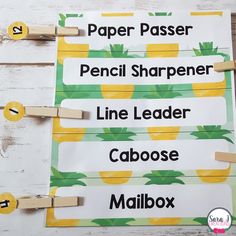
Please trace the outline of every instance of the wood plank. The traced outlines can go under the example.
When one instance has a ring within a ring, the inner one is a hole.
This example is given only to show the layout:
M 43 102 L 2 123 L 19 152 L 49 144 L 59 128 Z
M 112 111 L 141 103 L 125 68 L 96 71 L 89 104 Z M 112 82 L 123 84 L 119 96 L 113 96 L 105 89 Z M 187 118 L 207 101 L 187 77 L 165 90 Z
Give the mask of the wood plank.
M 0 11 L 0 17 L 1 27 L 4 29 L 14 21 L 23 21 L 29 24 L 33 24 L 38 25 L 39 23 L 43 25 L 50 24 L 54 24 L 58 20 L 57 17 L 58 13 L 62 12 L 66 5 L 66 12 L 72 12 L 84 10 L 96 10 L 133 9 L 135 8 L 140 9 L 146 9 L 155 8 L 159 10 L 168 9 L 183 9 L 183 7 L 186 9 L 200 10 L 219 9 L 230 9 L 234 12 L 236 12 L 236 7 L 235 0 L 225 0 L 223 1 L 209 0 L 187 1 L 183 0 L 150 0 L 146 1 L 140 0 L 115 0 L 85 0 L 77 0 L 76 2 L 73 0 L 67 0 L 65 4 L 65 0 L 50 1 L 44 0 L 37 1 L 31 0 L 25 0 L 23 6 L 21 1 L 13 0 L 15 1 L 8 1 L 7 4 L 2 4 Z
M 150 0 L 146 1 L 140 0 L 136 0 L 135 3 L 135 7 L 139 9 L 153 9 L 155 8 L 159 10 L 159 11 L 164 10 L 182 9 L 199 10 L 206 10 L 227 9 L 231 9 L 232 12 L 236 12 L 236 7 L 235 0 L 226 0 L 222 1 L 218 0 L 199 0 L 195 1 L 177 0 Z
M 5 104 L 11 101 L 18 101 L 25 105 L 31 106 L 34 105 L 43 105 L 48 106 L 53 105 L 54 91 L 55 82 L 54 73 L 54 67 L 52 66 L 30 65 L 26 66 L 5 65 L 0 65 L 0 106 L 5 106 Z
M 8 1 L 1 5 L 0 10 L 0 20 L 2 29 L 6 29 L 12 22 L 17 21 L 22 21 L 30 25 L 39 25 L 55 24 L 58 19 L 58 14 L 65 10 L 69 13 L 78 12 L 85 10 L 105 10 L 126 9 L 130 9 L 135 7 L 135 0 L 99 0 L 100 1 L 94 0 L 76 0 L 78 1 L 70 0 L 60 0 L 54 1 L 42 0 L 38 1 L 32 0 L 25 0 L 23 4 L 21 1 L 15 0 L 11 0 L 13 1 Z
M 207 226 L 197 227 L 185 227 L 184 229 L 180 227 L 163 227 L 165 226 L 157 227 L 152 227 L 148 228 L 140 227 L 126 227 L 126 229 L 119 227 L 101 228 L 97 228 L 81 227 L 81 229 L 71 228 L 73 229 L 63 228 L 59 229 L 61 230 L 50 228 L 46 230 L 42 230 L 42 229 L 35 234 L 35 230 L 31 228 L 27 230 L 26 229 L 22 229 L 23 235 L 27 235 L 38 236 L 38 235 L 51 236 L 55 233 L 58 236 L 63 236 L 68 235 L 68 231 L 70 236 L 78 235 L 79 234 L 80 236 L 87 235 L 105 236 L 109 235 L 116 236 L 143 236 L 141 235 L 150 236 L 154 235 L 157 236 L 212 236 L 213 234 L 209 232 Z M 10 229 L 11 230 L 0 236 L 7 236 L 18 235 L 19 231 Z M 227 233 L 227 236 L 235 236 L 235 233 Z M 236 230 L 233 226 L 231 231 Z M 27 226 L 23 226 L 22 228 L 26 228 Z M 45 219 L 42 216 L 41 219 Z M 39 218 L 33 218 L 36 220 Z M 29 223 L 30 224 L 31 220 Z
M 47 190 L 46 186 L 49 182 L 50 163 L 51 135 L 51 126 L 52 124 L 50 119 L 41 119 L 25 118 L 16 123 L 5 120 L 0 111 L 0 124 L 1 122 L 0 133 L 0 188 L 10 188 L 19 186 L 23 188 L 28 188 L 28 191 L 31 191 L 32 185 L 35 192 L 34 194 L 38 194 L 37 185 L 44 185 L 46 191 Z
M 20 89 L 18 90 L 24 89 L 31 90 L 29 89 L 40 88 L 45 88 L 49 89 L 49 88 L 53 89 L 55 87 L 54 68 L 52 65 L 44 66 L 46 65 L 26 65 L 22 64 L 24 65 L 0 65 L 0 81 L 1 87 L 0 85 L 1 92 L 5 90 L 9 91 L 11 89 L 15 89 L 13 90 Z M 13 94 L 9 94 L 8 97 L 12 97 Z M 0 104 L 2 104 L 1 100 Z
M 9 40 L 4 40 L 0 45 L 0 63 L 51 63 L 55 61 L 56 55 L 56 48 L 55 50 L 56 45 L 55 41 L 32 40 L 21 40 L 17 41 Z
M 47 185 L 49 180 L 50 160 L 51 134 L 51 119 L 30 118 L 26 117 L 17 123 L 8 121 L 2 116 L 2 110 L 0 110 L 0 175 L 6 178 L 0 178 L 0 186 L 8 192 L 7 188 L 19 185 L 25 190 L 32 191 L 32 194 L 47 193 Z M 9 65 L 4 66 L 0 66 L 0 106 L 3 106 L 10 101 L 19 101 L 25 105 L 43 105 L 48 106 L 53 105 L 54 93 L 54 69 L 52 66 L 32 65 L 21 66 Z M 38 187 L 43 185 L 45 190 L 38 191 Z M 7 187 L 4 185 L 7 177 Z M 35 173 L 35 168 L 37 168 L 37 173 Z

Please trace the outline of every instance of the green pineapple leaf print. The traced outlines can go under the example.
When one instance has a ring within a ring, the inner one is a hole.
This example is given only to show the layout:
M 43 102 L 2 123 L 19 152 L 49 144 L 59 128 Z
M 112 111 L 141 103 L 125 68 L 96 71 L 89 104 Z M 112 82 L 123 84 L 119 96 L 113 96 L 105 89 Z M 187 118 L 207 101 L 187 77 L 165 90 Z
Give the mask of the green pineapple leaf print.
M 50 186 L 53 187 L 61 187 L 77 185 L 86 186 L 86 184 L 82 181 L 80 180 L 86 177 L 86 175 L 82 173 L 72 172 L 61 172 L 56 169 L 56 168 L 53 167 L 51 168 L 52 172 L 51 181 Z
M 109 53 L 105 50 L 89 50 L 89 52 L 88 57 L 91 58 L 108 58 L 106 57 L 110 58 L 111 57 L 110 53 Z
M 79 17 L 79 15 L 75 13 L 70 13 L 66 14 L 67 19 L 68 18 L 73 17 Z
M 143 176 L 144 177 L 149 179 L 149 181 L 144 184 L 146 185 L 150 185 L 154 184 L 159 185 L 173 184 L 175 183 L 180 184 L 184 184 L 184 182 L 180 179 L 178 178 L 184 176 L 184 174 L 183 173 L 179 171 L 169 170 L 159 170 L 157 171 L 151 171 L 151 173 L 148 173 Z
M 171 16 L 172 14 L 172 12 L 156 12 L 152 13 L 154 12 L 149 12 L 148 15 L 151 16 Z
M 173 98 L 182 96 L 182 94 L 178 92 L 174 91 L 173 90 L 173 86 L 169 85 L 155 85 L 154 88 L 155 89 L 148 94 L 143 97 L 148 98 Z
M 128 48 L 126 51 L 123 44 L 113 44 L 115 45 L 110 45 L 110 51 L 111 57 L 116 58 L 131 58 L 134 56 L 129 55 L 128 52 Z
M 198 217 L 196 218 L 195 218 L 192 220 L 202 225 L 207 225 L 207 218 L 205 217 Z
M 134 218 L 119 218 L 115 219 L 96 219 L 92 220 L 92 222 L 100 226 L 126 226 L 130 225 L 128 223 L 132 221 L 136 221 L 135 220 Z
M 203 43 L 199 43 L 199 49 L 197 49 L 193 48 L 194 52 L 196 56 L 204 56 L 213 55 L 217 55 L 218 49 L 218 47 L 213 48 L 215 47 L 213 47 L 213 42 L 201 42 Z
M 216 55 L 220 55 L 224 57 L 225 59 L 228 55 L 227 54 L 220 52 L 218 52 L 218 47 L 214 47 L 213 42 L 201 42 L 203 43 L 199 43 L 199 49 L 193 48 L 193 50 L 196 56 L 203 56 Z
M 236 217 L 232 215 L 232 220 L 234 224 L 236 221 Z
M 104 133 L 97 134 L 96 136 L 100 138 L 104 141 L 130 141 L 134 139 L 130 138 L 137 135 L 135 133 L 130 131 L 126 128 L 105 128 L 103 129 Z
M 139 57 L 141 56 L 135 55 L 130 55 L 128 49 L 125 49 L 124 45 L 122 44 L 111 44 L 109 47 L 110 50 L 105 49 L 97 50 L 91 49 L 90 48 L 88 57 L 91 58 L 132 58 Z
M 214 125 L 210 126 L 197 126 L 197 131 L 195 131 L 191 132 L 191 135 L 196 137 L 198 139 L 223 139 L 233 144 L 234 143 L 230 138 L 225 135 L 227 135 L 232 133 L 232 131 L 225 129 L 221 129 L 223 128 L 219 125 Z
M 65 25 L 66 16 L 64 14 L 60 13 L 59 15 L 60 19 L 58 23 L 61 27 L 64 27 Z

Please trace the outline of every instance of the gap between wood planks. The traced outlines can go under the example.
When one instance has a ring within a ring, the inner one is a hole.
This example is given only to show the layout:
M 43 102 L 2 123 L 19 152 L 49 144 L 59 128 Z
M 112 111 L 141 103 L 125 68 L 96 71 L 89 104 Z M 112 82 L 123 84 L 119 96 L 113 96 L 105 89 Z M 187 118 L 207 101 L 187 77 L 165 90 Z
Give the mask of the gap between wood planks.
M 33 62 L 35 63 L 0 63 L 0 66 L 9 66 L 7 65 L 12 66 L 54 66 L 55 63 L 51 62 L 41 62 L 43 63 L 37 62 Z

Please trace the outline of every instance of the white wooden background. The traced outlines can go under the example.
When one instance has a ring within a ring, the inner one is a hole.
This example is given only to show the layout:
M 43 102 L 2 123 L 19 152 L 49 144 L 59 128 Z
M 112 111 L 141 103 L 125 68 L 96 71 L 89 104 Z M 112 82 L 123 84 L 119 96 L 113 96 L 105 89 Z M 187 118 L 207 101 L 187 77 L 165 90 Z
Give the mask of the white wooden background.
M 2 111 L 0 111 L 0 193 L 8 191 L 18 196 L 40 194 L 47 194 L 49 183 L 51 132 L 51 121 L 47 120 L 26 118 L 19 122 L 15 123 L 8 122 L 3 118 Z M 26 105 L 52 105 L 54 93 L 54 68 L 53 64 L 55 57 L 55 41 L 40 41 L 24 40 L 15 42 L 5 38 L 0 45 L 0 106 L 4 106 L 7 102 L 16 100 L 21 102 Z M 58 13 L 64 11 L 69 12 L 87 10 L 148 9 L 156 8 L 160 9 L 213 9 L 230 8 L 236 13 L 236 0 L 155 0 L 150 1 L 146 0 L 59 0 L 55 1 L 43 0 L 0 0 L 0 29 L 5 33 L 8 25 L 17 20 L 23 21 L 30 25 L 41 25 L 56 24 Z M 10 215 L 0 215 L 0 236 L 47 236 L 56 234 L 57 236 L 68 235 L 124 236 L 153 235 L 196 235 L 201 236 L 210 234 L 207 227 L 198 226 L 174 227 L 130 227 L 62 228 L 45 228 L 45 210 L 26 212 L 17 210 Z M 228 235 L 236 235 L 236 227 L 233 227 Z

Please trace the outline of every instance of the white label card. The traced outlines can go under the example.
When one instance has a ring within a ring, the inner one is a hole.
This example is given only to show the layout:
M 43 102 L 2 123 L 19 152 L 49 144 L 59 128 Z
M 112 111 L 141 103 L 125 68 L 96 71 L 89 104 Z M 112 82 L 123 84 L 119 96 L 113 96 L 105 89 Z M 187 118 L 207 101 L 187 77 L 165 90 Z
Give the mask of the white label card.
M 100 49 L 111 44 L 124 44 L 128 47 L 145 43 L 147 44 L 164 43 L 170 43 L 181 42 L 180 46 L 180 50 L 191 50 L 200 42 L 208 42 L 214 40 L 215 44 L 220 48 L 228 47 L 232 44 L 231 33 L 230 29 L 225 30 L 225 27 L 230 20 L 231 16 L 230 11 L 225 11 L 220 15 L 214 15 L 204 16 L 194 15 L 190 12 L 182 11 L 176 11 L 171 14 L 173 15 L 162 17 L 149 16 L 148 12 L 136 11 L 133 15 L 127 16 L 110 16 L 104 17 L 101 12 L 86 12 L 86 15 L 79 18 L 68 18 L 66 21 L 66 26 L 76 26 L 83 30 L 84 36 L 78 37 L 66 37 L 66 42 L 79 44 L 88 43 L 92 49 Z
M 228 143 L 224 140 L 173 140 L 163 141 L 159 140 L 157 141 L 116 141 L 111 142 L 107 141 L 97 142 L 64 142 L 59 145 L 59 154 L 58 167 L 61 172 L 88 172 L 130 170 L 136 171 L 159 170 L 179 170 L 210 169 L 228 169 L 229 163 L 220 162 L 216 161 L 214 157 L 216 151 L 228 152 Z
M 222 184 L 214 185 L 155 185 L 133 186 L 125 186 L 120 185 L 115 187 L 111 186 L 73 187 L 61 188 L 56 192 L 60 196 L 81 196 L 84 200 L 84 205 L 74 208 L 55 208 L 55 214 L 57 218 L 72 219 L 116 218 L 127 218 L 131 217 L 135 218 L 150 217 L 206 217 L 209 212 L 216 207 L 223 207 L 232 212 L 232 194 L 230 186 Z
M 189 57 L 167 58 L 123 58 L 121 61 L 120 58 L 104 58 L 103 60 L 99 60 L 96 58 L 66 58 L 64 62 L 63 73 L 63 79 L 64 83 L 69 85 L 98 84 L 134 84 L 138 85 L 153 84 L 183 84 L 190 83 L 219 82 L 224 80 L 224 73 L 215 72 L 213 68 L 213 63 L 222 61 L 224 59 L 220 56 L 203 56 L 201 57 Z
M 61 123 L 63 127 L 99 128 L 110 127 L 141 127 L 164 126 L 182 126 L 211 125 L 222 125 L 226 123 L 226 103 L 224 97 L 210 97 L 208 98 L 185 98 L 163 99 L 135 99 L 131 100 L 123 99 L 103 99 L 99 100 L 89 99 L 84 100 L 82 99 L 65 99 L 62 103 L 62 107 L 76 109 L 80 109 L 89 113 L 89 119 L 77 120 L 65 119 L 61 119 Z

